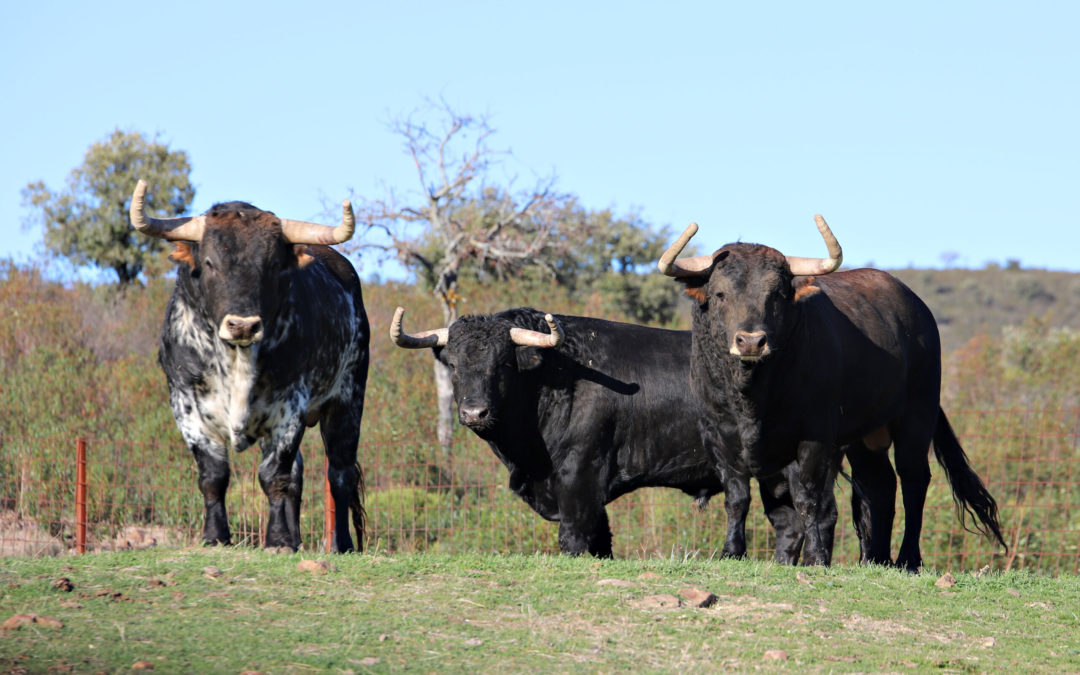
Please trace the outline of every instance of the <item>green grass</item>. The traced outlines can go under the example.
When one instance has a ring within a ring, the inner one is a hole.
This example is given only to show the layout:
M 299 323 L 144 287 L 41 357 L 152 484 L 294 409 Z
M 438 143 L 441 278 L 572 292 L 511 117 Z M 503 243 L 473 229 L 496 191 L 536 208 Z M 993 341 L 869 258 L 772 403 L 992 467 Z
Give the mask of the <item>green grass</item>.
M 26 625 L 0 635 L 0 672 L 126 672 L 139 660 L 152 664 L 157 672 L 387 672 L 549 671 L 560 672 L 629 670 L 647 672 L 729 668 L 825 672 L 886 671 L 957 672 L 1060 672 L 1074 670 L 1080 658 L 1080 577 L 1046 578 L 1023 573 L 959 574 L 953 588 L 936 588 L 937 573 L 909 575 L 885 568 L 793 568 L 760 562 L 665 558 L 608 561 L 541 555 L 424 554 L 323 556 L 275 555 L 250 548 L 153 550 L 52 559 L 7 559 L 0 575 L 0 621 L 23 612 L 60 619 L 64 626 Z M 684 588 L 699 588 L 719 596 L 711 608 L 660 607 L 654 595 L 679 595 Z M 324 559 L 334 567 L 324 575 L 301 571 L 299 560 Z M 63 576 L 74 586 L 66 592 L 52 585 Z M 783 650 L 787 659 L 765 660 L 769 650 Z M 207 566 L 219 568 L 220 576 L 207 576 Z

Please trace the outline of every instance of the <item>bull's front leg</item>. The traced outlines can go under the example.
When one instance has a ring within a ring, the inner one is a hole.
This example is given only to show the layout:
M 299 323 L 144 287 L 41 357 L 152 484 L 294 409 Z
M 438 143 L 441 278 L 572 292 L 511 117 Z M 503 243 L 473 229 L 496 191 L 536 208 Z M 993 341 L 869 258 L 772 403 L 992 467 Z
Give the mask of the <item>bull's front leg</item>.
M 204 501 L 204 523 L 202 540 L 205 545 L 228 545 L 232 543 L 225 502 L 226 493 L 230 479 L 230 467 L 225 447 L 204 441 L 188 443 L 198 468 L 198 485 Z
M 721 558 L 745 558 L 747 550 L 745 528 L 751 502 L 750 491 L 750 480 L 748 472 L 736 468 L 740 463 L 738 457 L 738 449 L 741 445 L 741 440 L 731 425 L 724 426 L 709 418 L 700 418 L 698 424 L 706 452 L 711 458 L 714 469 L 724 488 L 724 505 L 727 522 L 725 540 L 721 553 Z
M 303 461 L 299 451 L 299 445 L 303 435 L 303 426 L 298 423 L 297 429 L 286 435 L 274 437 L 261 443 L 262 459 L 258 471 L 260 484 L 269 502 L 269 514 L 265 535 L 265 547 L 270 548 L 287 547 L 295 551 L 299 549 L 301 542 L 299 522 L 300 505 L 303 487 Z
M 765 512 L 776 533 L 775 559 L 778 563 L 792 565 L 797 564 L 802 551 L 804 538 L 803 524 L 794 507 L 790 487 L 791 481 L 798 479 L 797 474 L 798 468 L 796 463 L 791 463 L 779 474 L 758 479 L 759 488 Z
M 836 444 L 813 441 L 801 441 L 797 453 L 798 470 L 792 473 L 790 487 L 795 510 L 803 524 L 805 539 L 803 560 L 806 565 L 830 565 L 837 512 L 833 491 L 839 458 Z
M 560 521 L 558 538 L 561 551 L 571 555 L 589 554 L 603 558 L 613 558 L 611 531 L 604 503 L 604 491 L 601 486 L 597 468 L 587 463 L 579 462 L 572 452 L 558 472 L 560 487 L 558 494 Z

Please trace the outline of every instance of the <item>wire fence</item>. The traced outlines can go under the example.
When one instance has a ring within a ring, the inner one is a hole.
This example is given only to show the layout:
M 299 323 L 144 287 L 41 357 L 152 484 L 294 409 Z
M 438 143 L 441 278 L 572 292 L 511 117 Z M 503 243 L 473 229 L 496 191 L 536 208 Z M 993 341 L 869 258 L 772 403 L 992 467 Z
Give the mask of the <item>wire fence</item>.
M 85 527 L 85 549 L 90 552 L 154 546 L 187 546 L 198 542 L 204 512 L 193 459 L 181 443 L 139 443 L 93 439 L 86 441 L 85 482 L 80 486 L 76 439 L 0 436 L 0 555 L 60 555 L 76 550 L 80 525 Z M 959 411 L 950 417 L 972 464 L 998 502 L 1009 551 L 964 528 L 956 512 L 944 474 L 936 464 L 924 514 L 922 545 L 925 566 L 940 569 L 1027 569 L 1043 574 L 1080 573 L 1080 411 L 1074 410 Z M 367 520 L 365 550 L 383 552 L 558 552 L 557 523 L 545 522 L 506 487 L 508 474 L 484 443 L 470 436 L 456 442 L 450 457 L 429 439 L 406 437 L 361 442 L 358 458 L 365 472 Z M 617 557 L 717 556 L 726 530 L 721 495 L 704 512 L 692 506 L 692 497 L 671 489 L 642 489 L 620 498 L 608 506 Z M 233 476 L 226 502 L 235 545 L 260 545 L 268 506 L 257 479 L 258 450 L 232 456 Z M 325 468 L 318 434 L 309 434 L 302 447 L 305 481 L 301 523 L 304 550 L 325 550 Z M 850 486 L 840 480 L 836 493 L 839 510 L 834 558 L 837 563 L 856 563 L 860 552 L 851 521 Z M 746 530 L 750 557 L 771 559 L 775 538 L 755 496 Z M 903 509 L 899 497 L 892 549 L 895 556 L 903 529 Z M 76 492 L 85 493 L 85 503 L 77 509 Z

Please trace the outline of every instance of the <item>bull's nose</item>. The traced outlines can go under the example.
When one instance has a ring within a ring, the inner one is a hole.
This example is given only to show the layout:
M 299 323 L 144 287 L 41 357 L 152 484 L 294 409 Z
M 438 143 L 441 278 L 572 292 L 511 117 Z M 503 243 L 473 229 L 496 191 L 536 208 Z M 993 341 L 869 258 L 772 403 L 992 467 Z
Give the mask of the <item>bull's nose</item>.
M 755 359 L 760 358 L 768 354 L 770 350 L 765 331 L 756 331 L 752 332 L 744 331 L 737 331 L 734 336 L 733 344 L 731 349 L 731 353 L 745 359 Z
M 243 317 L 229 314 L 224 317 L 219 328 L 219 337 L 227 342 L 240 346 L 246 346 L 261 339 L 263 334 L 260 316 L 247 316 Z
M 467 405 L 459 407 L 459 415 L 460 421 L 464 424 L 469 425 L 482 423 L 489 417 L 490 411 L 486 406 L 478 405 Z

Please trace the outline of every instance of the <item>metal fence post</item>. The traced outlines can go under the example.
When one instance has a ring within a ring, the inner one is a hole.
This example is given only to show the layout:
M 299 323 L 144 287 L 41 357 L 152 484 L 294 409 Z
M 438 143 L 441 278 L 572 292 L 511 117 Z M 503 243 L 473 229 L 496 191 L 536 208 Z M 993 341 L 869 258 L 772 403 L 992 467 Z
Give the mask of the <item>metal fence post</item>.
M 329 459 L 327 455 L 324 460 L 324 530 L 325 552 L 329 554 L 332 550 L 332 537 L 334 532 L 335 510 L 334 502 L 332 496 L 328 475 L 329 467 Z
M 87 523 L 86 508 L 86 492 L 87 488 L 86 469 L 87 458 L 86 453 L 87 444 L 86 439 L 79 437 L 76 443 L 76 474 L 75 497 L 76 543 L 76 552 L 82 554 L 86 552 L 86 527 Z

